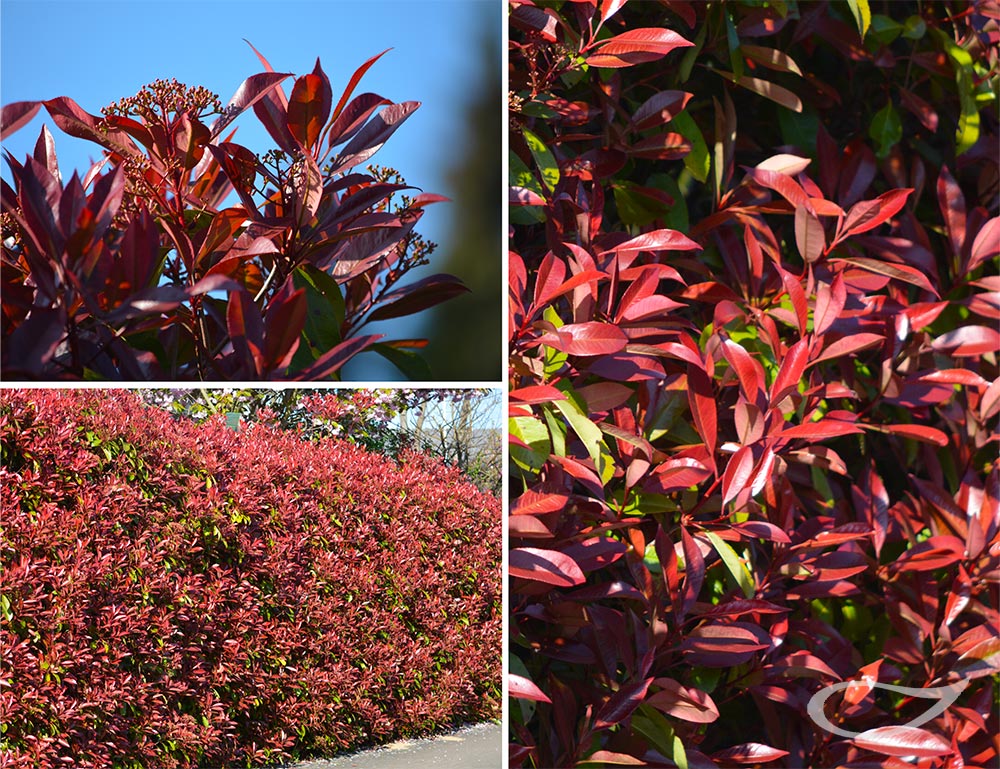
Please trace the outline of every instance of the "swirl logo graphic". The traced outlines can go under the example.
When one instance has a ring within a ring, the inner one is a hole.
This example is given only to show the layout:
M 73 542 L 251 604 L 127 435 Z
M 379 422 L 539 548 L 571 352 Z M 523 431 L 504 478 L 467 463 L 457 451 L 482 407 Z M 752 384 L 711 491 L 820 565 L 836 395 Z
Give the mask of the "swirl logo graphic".
M 873 689 L 880 688 L 914 697 L 939 700 L 938 702 L 921 715 L 901 726 L 915 727 L 930 721 L 945 711 L 969 684 L 969 680 L 961 680 L 950 685 L 930 688 L 916 688 L 892 685 L 869 681 L 847 681 L 831 685 L 816 692 L 807 705 L 807 711 L 812 720 L 820 727 L 837 735 L 852 738 L 860 736 L 863 732 L 855 732 L 840 728 L 831 722 L 824 713 L 825 702 L 835 693 L 853 686 L 863 685 Z

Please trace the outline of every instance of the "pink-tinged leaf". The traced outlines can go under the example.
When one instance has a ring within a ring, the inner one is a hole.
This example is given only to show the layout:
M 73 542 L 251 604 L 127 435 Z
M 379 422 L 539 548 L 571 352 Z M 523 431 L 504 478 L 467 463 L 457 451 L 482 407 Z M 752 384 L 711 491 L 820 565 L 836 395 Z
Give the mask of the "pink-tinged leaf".
M 996 329 L 984 326 L 964 326 L 942 334 L 931 343 L 931 348 L 938 352 L 945 352 L 956 357 L 976 357 L 1000 350 L 1000 333 Z
M 318 142 L 321 132 L 329 116 L 332 102 L 332 92 L 330 84 L 317 59 L 316 66 L 312 73 L 297 77 L 290 96 L 287 110 L 289 131 L 304 147 L 311 148 Z
M 300 381 L 312 381 L 326 379 L 334 375 L 345 364 L 352 358 L 374 344 L 385 335 L 375 334 L 351 338 L 341 343 L 315 360 L 309 367 L 296 374 L 294 379 Z
M 434 193 L 420 193 L 409 203 L 409 209 L 422 208 L 428 205 L 445 202 L 451 202 L 451 198 L 446 196 Z
M 298 171 L 293 177 L 292 215 L 300 227 L 309 223 L 316 214 L 323 196 L 323 175 L 313 155 L 309 153 L 303 153 L 298 163 Z
M 784 288 L 788 294 L 792 304 L 795 315 L 794 316 L 799 334 L 803 335 L 806 331 L 808 315 L 808 301 L 800 280 L 785 270 L 781 269 L 780 274 Z
M 653 679 L 649 678 L 644 680 L 624 685 L 598 710 L 594 725 L 594 729 L 604 729 L 619 723 L 628 717 L 643 701 L 647 691 Z
M 824 254 L 826 244 L 824 228 L 817 216 L 804 205 L 796 206 L 794 218 L 796 244 L 800 254 L 806 263 L 810 264 L 819 260 Z
M 210 130 L 212 138 L 219 136 L 226 127 L 240 114 L 258 102 L 278 87 L 281 82 L 292 76 L 292 73 L 263 72 L 246 78 L 231 98 L 223 113 L 213 124 Z
M 627 386 L 612 382 L 599 382 L 594 384 L 581 387 L 576 391 L 586 402 L 588 411 L 591 415 L 607 412 L 624 404 L 634 394 L 634 390 Z
M 900 101 L 901 105 L 915 115 L 926 128 L 933 133 L 937 130 L 939 119 L 938 115 L 931 105 L 906 88 L 900 88 Z
M 546 200 L 539 194 L 527 188 L 518 186 L 509 187 L 508 201 L 509 205 L 524 206 L 542 206 L 546 204 Z
M 814 335 L 819 336 L 825 333 L 839 317 L 845 306 L 847 297 L 847 292 L 842 273 L 838 272 L 835 276 L 831 284 L 819 283 L 817 288 L 814 315 Z
M 966 204 L 961 189 L 945 164 L 941 170 L 936 187 L 940 211 L 944 220 L 951 250 L 954 255 L 960 254 L 966 235 Z
M 660 229 L 640 235 L 601 253 L 601 256 L 610 253 L 614 253 L 620 256 L 633 256 L 644 251 L 648 252 L 667 251 L 674 250 L 678 251 L 701 250 L 702 247 L 678 231 L 667 229 Z
M 36 101 L 22 101 L 4 105 L 0 111 L 0 138 L 5 138 L 31 121 L 40 109 L 42 102 Z
M 712 758 L 720 765 L 724 766 L 729 763 L 746 764 L 761 764 L 776 760 L 785 756 L 789 755 L 788 751 L 781 750 L 773 747 L 758 743 L 748 742 L 713 753 Z
M 507 676 L 509 696 L 516 698 L 548 703 L 551 704 L 551 699 L 533 682 L 529 679 L 509 672 Z
M 425 278 L 386 294 L 368 318 L 373 321 L 411 315 L 470 291 L 459 278 L 444 273 Z
M 592 766 L 596 765 L 603 766 L 613 765 L 618 766 L 649 766 L 644 760 L 628 754 L 601 749 L 594 752 L 581 761 L 577 766 L 583 765 L 588 766 Z
M 654 707 L 670 716 L 693 723 L 712 723 L 719 718 L 718 708 L 707 693 L 696 688 L 687 688 L 671 678 L 656 678 L 653 684 L 662 688 L 647 698 L 644 704 Z
M 743 446 L 730 458 L 723 476 L 722 484 L 723 490 L 723 506 L 739 495 L 746 487 L 750 479 L 754 465 L 752 450 L 750 446 Z
M 683 158 L 691 152 L 692 146 L 691 142 L 681 135 L 673 132 L 664 132 L 640 140 L 630 144 L 627 151 L 630 157 L 649 159 L 671 160 Z
M 682 91 L 669 90 L 656 93 L 640 106 L 632 116 L 631 120 L 633 128 L 640 131 L 649 129 L 669 122 L 679 113 L 683 110 L 693 94 Z
M 846 218 L 841 229 L 843 233 L 839 239 L 871 230 L 888 220 L 902 209 L 913 190 L 912 188 L 890 190 L 873 200 L 857 202 L 848 212 Z
M 685 304 L 676 302 L 664 296 L 657 295 L 643 298 L 633 303 L 622 312 L 618 320 L 633 323 L 643 320 L 664 320 L 668 318 L 670 313 L 680 308 L 686 307 Z
M 629 583 L 619 580 L 582 587 L 564 594 L 567 599 L 587 603 L 610 598 L 635 600 L 645 604 L 647 600 L 644 594 Z
M 797 209 L 808 204 L 808 196 L 801 186 L 793 179 L 781 172 L 758 168 L 747 170 L 747 177 L 757 184 L 777 192 L 794 207 Z
M 718 433 L 716 402 L 712 380 L 703 369 L 689 364 L 688 369 L 688 397 L 690 407 L 696 428 L 707 448 L 710 456 L 714 454 L 717 443 Z
M 334 161 L 330 173 L 338 173 L 364 162 L 375 154 L 398 128 L 421 105 L 417 100 L 386 106 L 365 125 L 344 148 Z
M 511 576 L 561 587 L 569 587 L 582 584 L 586 579 L 578 564 L 566 554 L 558 551 L 534 548 L 514 548 L 509 552 L 508 571 Z
M 788 154 L 777 154 L 757 164 L 756 169 L 779 173 L 788 176 L 793 177 L 807 168 L 811 162 L 810 159 Z
M 354 72 L 337 105 L 333 112 L 334 119 L 339 117 L 344 107 L 354 90 L 360 80 L 371 66 L 380 58 L 392 48 L 388 48 L 369 59 Z
M 769 447 L 768 447 L 754 469 L 750 482 L 750 494 L 753 498 L 763 490 L 771 478 L 777 458 L 775 452 Z
M 868 730 L 853 738 L 852 742 L 859 747 L 885 755 L 927 757 L 948 755 L 952 753 L 951 743 L 939 736 L 920 728 L 908 726 L 887 726 Z
M 775 407 L 786 397 L 797 392 L 800 381 L 808 363 L 810 340 L 806 338 L 800 340 L 790 347 L 786 353 L 770 390 L 770 406 Z
M 949 625 L 958 617 L 969 603 L 971 598 L 972 584 L 968 574 L 963 566 L 959 565 L 958 572 L 949 592 L 944 614 L 944 624 Z
M 510 515 L 541 515 L 561 511 L 569 505 L 569 499 L 565 494 L 549 493 L 543 493 L 529 489 L 511 503 Z
M 866 333 L 859 333 L 839 339 L 826 347 L 820 355 L 810 362 L 810 366 L 814 365 L 825 360 L 841 358 L 884 342 L 882 334 Z
M 608 279 L 608 275 L 596 270 L 586 270 L 572 276 L 565 280 L 553 285 L 551 281 L 547 281 L 544 292 L 539 295 L 539 300 L 535 305 L 536 312 L 542 309 L 554 299 L 570 292 L 579 286 Z
M 585 322 L 577 324 L 569 324 L 558 329 L 555 335 L 549 334 L 543 337 L 543 343 L 568 354 L 583 356 L 592 356 L 613 354 L 625 348 L 629 338 L 619 327 L 612 324 L 596 322 Z
M 682 526 L 681 530 L 682 540 L 682 549 L 685 561 L 684 576 L 684 588 L 679 620 L 685 616 L 696 601 L 703 583 L 705 571 L 704 558 L 698 545 L 693 536 L 688 532 L 687 528 Z
M 743 393 L 749 402 L 753 402 L 758 394 L 763 388 L 763 370 L 757 371 L 759 367 L 743 347 L 730 339 L 724 339 L 721 348 L 724 356 L 737 375 Z
M 854 424 L 826 418 L 815 422 L 809 422 L 784 429 L 781 433 L 782 438 L 787 440 L 803 438 L 801 439 L 819 440 L 851 434 L 857 434 L 863 432 L 861 428 Z
M 62 178 L 59 168 L 56 154 L 54 138 L 44 123 L 35 146 L 33 155 L 35 160 L 46 167 L 56 180 L 61 183 Z M 63 226 L 65 230 L 65 222 Z
M 563 392 L 550 385 L 532 385 L 525 387 L 516 389 L 509 392 L 508 396 L 511 401 L 530 404 L 535 404 L 546 403 L 557 400 L 565 400 L 566 396 Z
M 988 260 L 1000 257 L 1000 217 L 993 217 L 984 224 L 976 235 L 971 250 L 966 273 L 970 273 Z
M 527 515 L 507 518 L 507 529 L 510 537 L 529 539 L 551 539 L 555 534 L 537 517 Z M 516 439 L 512 439 L 511 444 L 529 448 L 522 442 L 515 443 Z
M 889 521 L 890 499 L 882 478 L 878 473 L 872 461 L 865 469 L 860 480 L 860 485 L 852 488 L 852 494 L 855 500 L 855 507 L 863 512 L 864 520 L 871 528 L 873 532 L 873 541 L 876 557 L 878 557 L 885 542 Z
M 591 55 L 585 60 L 588 65 L 594 67 L 620 68 L 660 59 L 675 48 L 692 46 L 693 44 L 671 30 L 659 28 L 635 28 L 601 42 L 597 53 Z
M 584 573 L 605 568 L 619 559 L 628 551 L 628 545 L 618 540 L 603 536 L 597 536 L 563 547 L 562 552 L 573 560 Z
M 987 676 L 996 676 L 1000 669 L 1000 637 L 993 636 L 977 643 L 970 649 L 964 652 L 954 666 L 952 670 L 967 679 L 977 678 Z
M 600 20 L 599 27 L 603 25 L 607 20 L 609 18 L 616 13 L 626 4 L 627 0 L 601 0 L 600 9 Z

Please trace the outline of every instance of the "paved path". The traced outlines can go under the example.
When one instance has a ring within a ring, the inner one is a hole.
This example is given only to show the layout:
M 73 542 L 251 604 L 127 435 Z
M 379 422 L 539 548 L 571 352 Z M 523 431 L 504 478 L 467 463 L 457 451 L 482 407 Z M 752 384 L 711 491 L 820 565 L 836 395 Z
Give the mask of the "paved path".
M 502 750 L 504 746 L 501 724 L 485 723 L 468 727 L 443 735 L 427 739 L 396 742 L 374 749 L 323 760 L 312 760 L 286 766 L 288 769 L 503 769 Z

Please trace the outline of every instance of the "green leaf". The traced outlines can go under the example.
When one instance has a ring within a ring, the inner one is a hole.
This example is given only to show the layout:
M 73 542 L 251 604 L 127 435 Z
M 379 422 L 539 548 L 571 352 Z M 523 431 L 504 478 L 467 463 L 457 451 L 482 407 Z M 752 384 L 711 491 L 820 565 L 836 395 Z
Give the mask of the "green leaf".
M 579 403 L 579 396 L 568 387 L 562 389 L 568 397 L 564 400 L 554 401 L 550 404 L 560 411 L 586 448 L 589 455 L 594 462 L 596 467 L 600 468 L 602 452 L 603 434 L 598 426 L 588 418 L 586 411 Z
M 885 159 L 891 150 L 902 138 L 902 125 L 898 114 L 890 100 L 886 106 L 873 117 L 869 129 L 869 136 L 878 143 L 876 154 L 879 159 Z
M 307 264 L 298 268 L 293 275 L 293 284 L 296 289 L 305 289 L 307 306 L 304 330 L 304 339 L 313 351 L 313 360 L 342 342 L 340 330 L 345 316 L 345 305 L 341 290 L 334 278 L 324 271 L 312 265 Z
M 551 152 L 540 138 L 529 130 L 523 129 L 523 135 L 539 170 L 543 182 L 551 193 L 560 180 L 560 173 L 557 162 Z
M 868 0 L 847 0 L 851 12 L 854 17 L 862 39 L 864 39 L 872 20 L 871 12 L 869 6 Z
M 710 168 L 710 154 L 702 132 L 686 110 L 673 117 L 671 123 L 673 128 L 681 135 L 691 143 L 691 150 L 684 158 L 685 166 L 696 180 L 703 183 L 707 180 Z
M 819 128 L 819 120 L 817 112 L 810 105 L 804 105 L 801 114 L 780 106 L 777 111 L 779 126 L 784 143 L 798 148 L 812 157 L 816 157 L 816 138 Z
M 617 209 L 619 216 L 624 224 L 641 226 L 649 224 L 659 220 L 665 220 L 672 207 L 659 200 L 646 194 L 639 190 L 637 185 L 626 180 L 612 182 L 612 188 Z
M 509 171 L 508 176 L 510 185 L 522 187 L 535 192 L 540 195 L 544 196 L 544 192 L 541 185 L 536 177 L 527 166 L 515 152 L 509 151 Z
M 918 40 L 923 38 L 927 30 L 926 24 L 921 16 L 914 14 L 907 18 L 903 26 L 903 36 L 912 40 Z
M 740 49 L 740 42 L 738 34 L 730 12 L 727 9 L 724 13 L 726 25 L 727 41 L 729 52 L 730 64 L 736 80 L 742 77 L 744 73 L 743 55 Z
M 633 714 L 631 722 L 633 728 L 649 741 L 650 745 L 664 756 L 670 756 L 675 754 L 677 737 L 670 722 L 661 712 L 651 705 L 641 704 L 638 709 L 637 713 Z M 686 769 L 686 760 L 683 768 Z
M 877 14 L 872 17 L 870 29 L 871 35 L 880 44 L 887 45 L 897 38 L 905 27 L 889 17 L 881 14 Z
M 536 471 L 543 467 L 551 451 L 551 445 L 549 431 L 545 425 L 539 418 L 532 416 L 513 417 L 510 421 L 510 434 L 527 444 L 528 448 L 515 444 L 510 445 L 510 456 L 517 466 L 526 471 Z
M 955 43 L 947 34 L 940 30 L 935 30 L 955 68 L 955 75 L 961 110 L 956 135 L 956 154 L 961 155 L 977 143 L 979 138 L 980 120 L 976 98 L 975 81 L 975 73 L 972 57 L 967 50 Z
M 712 543 L 730 573 L 743 592 L 746 598 L 753 598 L 755 594 L 755 588 L 753 579 L 747 567 L 729 544 L 713 532 L 704 532 Z
M 411 381 L 428 381 L 434 378 L 426 361 L 415 351 L 394 347 L 385 343 L 376 343 L 369 348 L 377 353 L 390 362 Z

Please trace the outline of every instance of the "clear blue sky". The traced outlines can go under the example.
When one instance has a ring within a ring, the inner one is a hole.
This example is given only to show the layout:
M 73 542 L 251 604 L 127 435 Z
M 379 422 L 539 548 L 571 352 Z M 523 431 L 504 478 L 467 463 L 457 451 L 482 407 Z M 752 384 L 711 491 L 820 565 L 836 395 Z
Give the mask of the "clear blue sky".
M 245 78 L 264 69 L 242 38 L 246 38 L 268 59 L 276 71 L 303 74 L 311 71 L 318 56 L 330 80 L 336 102 L 356 67 L 386 48 L 393 48 L 367 72 L 354 94 L 371 91 L 395 102 L 417 100 L 423 103 L 372 160 L 399 170 L 410 184 L 454 198 L 448 178 L 450 158 L 467 139 L 463 118 L 487 65 L 501 78 L 500 61 L 482 62 L 485 36 L 500 38 L 504 4 L 496 0 L 327 0 L 276 2 L 245 0 L 136 0 L 128 1 L 2 0 L 0 7 L 0 99 L 2 103 L 70 96 L 91 114 L 158 78 L 174 78 L 189 85 L 203 85 L 227 102 Z M 64 178 L 101 156 L 99 147 L 59 133 L 44 110 L 3 144 L 19 161 L 32 150 L 44 121 L 52 129 Z M 429 207 L 418 229 L 444 249 L 452 215 L 458 215 L 459 204 L 440 204 Z M 236 141 L 260 153 L 273 145 L 250 111 L 237 119 Z M 353 375 L 367 379 L 396 378 L 395 369 L 369 353 L 373 365 Z M 412 324 L 401 336 L 418 335 Z M 5 163 L 3 177 L 11 180 Z

